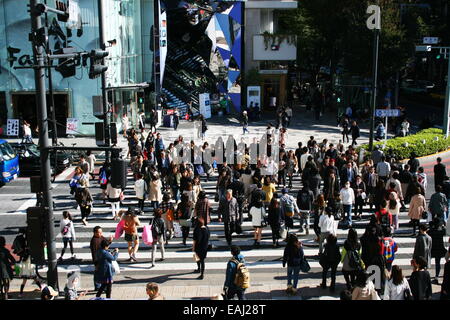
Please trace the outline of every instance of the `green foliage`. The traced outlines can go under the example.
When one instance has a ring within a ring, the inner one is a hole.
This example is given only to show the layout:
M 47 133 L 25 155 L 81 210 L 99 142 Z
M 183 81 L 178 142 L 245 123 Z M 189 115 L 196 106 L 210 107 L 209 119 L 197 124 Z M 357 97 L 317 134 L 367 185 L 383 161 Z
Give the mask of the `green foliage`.
M 430 128 L 422 130 L 416 134 L 405 137 L 400 137 L 387 140 L 385 150 L 392 148 L 399 160 L 405 159 L 410 157 L 411 152 L 415 152 L 418 157 L 430 155 L 439 152 L 444 151 L 450 148 L 450 137 L 445 139 L 442 129 Z M 384 142 L 375 142 L 374 146 L 378 145 L 381 149 Z M 360 147 L 367 151 L 368 149 L 368 145 L 364 145 Z M 370 154 L 368 151 L 366 154 Z

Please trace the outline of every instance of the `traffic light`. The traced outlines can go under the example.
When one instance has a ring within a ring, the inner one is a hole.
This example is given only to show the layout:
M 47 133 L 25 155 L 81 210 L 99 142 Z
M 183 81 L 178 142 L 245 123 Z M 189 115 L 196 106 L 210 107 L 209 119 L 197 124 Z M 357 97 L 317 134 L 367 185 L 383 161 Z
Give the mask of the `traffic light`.
M 145 92 L 143 91 L 139 91 L 138 93 L 137 91 L 138 103 L 140 104 L 144 104 L 145 102 Z
M 440 53 L 439 55 L 438 53 L 436 56 L 436 59 L 440 59 L 441 57 Z
M 45 238 L 44 221 L 43 221 L 46 213 L 46 209 L 39 207 L 30 207 L 26 209 L 27 213 L 27 232 L 26 236 L 28 244 L 31 257 L 31 262 L 35 264 L 45 264 L 44 244 Z
M 90 79 L 94 79 L 96 78 L 107 70 L 108 68 L 107 66 L 103 65 L 103 58 L 109 55 L 110 54 L 106 51 L 101 50 L 99 49 L 95 49 L 97 50 L 92 50 L 90 54 L 90 64 L 89 77 Z

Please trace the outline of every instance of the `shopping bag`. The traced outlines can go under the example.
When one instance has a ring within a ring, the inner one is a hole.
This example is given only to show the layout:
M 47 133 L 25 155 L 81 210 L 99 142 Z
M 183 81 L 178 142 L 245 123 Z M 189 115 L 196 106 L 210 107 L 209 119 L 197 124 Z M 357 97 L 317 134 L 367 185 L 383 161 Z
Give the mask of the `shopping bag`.
M 125 221 L 123 220 L 121 220 L 118 224 L 116 228 L 115 235 L 114 237 L 116 240 L 120 238 L 122 235 L 124 231 L 124 225 Z
M 121 270 L 120 272 L 120 267 L 117 261 L 115 260 L 113 260 L 112 263 L 112 267 L 115 274 L 120 274 Z
M 200 259 L 196 253 L 193 253 L 194 261 L 196 262 L 200 261 Z
M 175 222 L 173 224 L 174 231 L 174 235 L 177 239 L 178 238 L 182 237 L 182 233 L 181 226 L 179 223 Z
M 192 225 L 192 220 L 190 219 L 180 219 L 179 222 L 182 227 L 186 227 L 190 228 Z
M 304 257 L 301 262 L 300 266 L 300 270 L 305 273 L 309 272 L 311 268 L 308 262 L 305 257 Z
M 142 237 L 144 244 L 148 245 L 152 245 L 153 243 L 153 236 L 151 228 L 152 230 L 152 225 L 145 225 L 143 229 Z
M 286 239 L 287 235 L 287 231 L 284 225 L 281 225 L 279 231 L 279 238 L 282 239 Z
M 16 263 L 14 267 L 14 272 L 16 276 L 20 276 L 21 270 L 21 263 Z

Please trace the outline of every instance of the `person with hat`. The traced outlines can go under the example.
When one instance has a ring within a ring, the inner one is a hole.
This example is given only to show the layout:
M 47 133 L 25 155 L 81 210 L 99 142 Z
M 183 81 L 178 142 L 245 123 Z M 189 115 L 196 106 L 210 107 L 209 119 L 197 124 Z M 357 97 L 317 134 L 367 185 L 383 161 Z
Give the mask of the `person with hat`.
M 41 300 L 53 300 L 60 294 L 50 286 L 44 286 L 41 292 Z
M 431 258 L 432 238 L 427 234 L 428 228 L 429 227 L 425 224 L 420 224 L 419 227 L 419 234 L 416 239 L 413 256 L 414 259 L 421 257 L 425 259 L 426 263 L 425 267 L 428 268 L 431 266 Z
M 77 289 L 79 288 L 80 282 L 80 274 L 76 271 L 72 271 L 67 274 L 67 281 L 66 285 L 64 289 L 65 300 L 78 300 L 86 295 L 87 291 L 82 292 L 78 295 Z

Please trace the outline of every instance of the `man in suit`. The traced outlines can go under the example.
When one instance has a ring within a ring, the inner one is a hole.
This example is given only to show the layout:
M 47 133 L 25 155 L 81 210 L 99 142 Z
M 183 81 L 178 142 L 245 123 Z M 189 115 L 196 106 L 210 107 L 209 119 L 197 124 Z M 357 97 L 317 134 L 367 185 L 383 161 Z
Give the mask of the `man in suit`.
M 356 179 L 357 174 L 355 169 L 353 167 L 351 162 L 347 162 L 345 169 L 342 170 L 341 175 L 341 185 L 344 186 L 346 182 L 350 182 L 351 185 L 353 185 Z
M 444 177 L 446 176 L 446 166 L 442 163 L 442 159 L 439 157 L 435 160 L 437 160 L 437 164 L 434 167 L 434 178 L 435 190 L 437 186 L 440 185 L 442 186 L 444 181 Z

